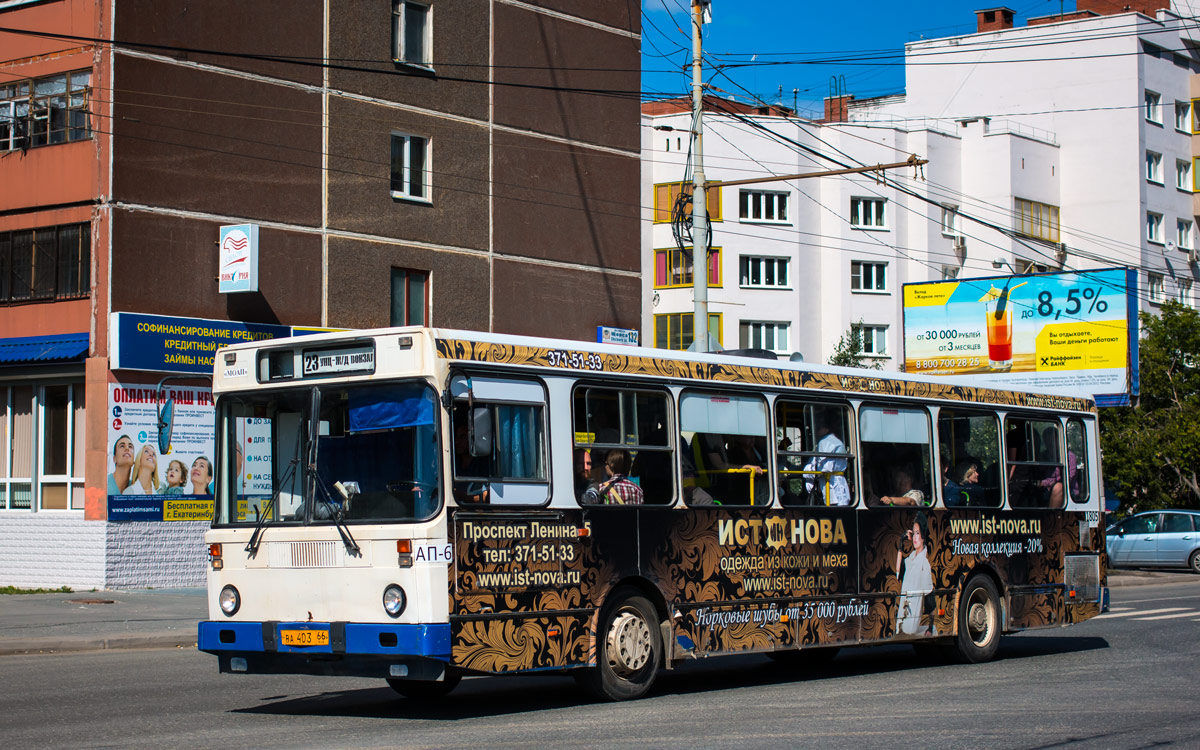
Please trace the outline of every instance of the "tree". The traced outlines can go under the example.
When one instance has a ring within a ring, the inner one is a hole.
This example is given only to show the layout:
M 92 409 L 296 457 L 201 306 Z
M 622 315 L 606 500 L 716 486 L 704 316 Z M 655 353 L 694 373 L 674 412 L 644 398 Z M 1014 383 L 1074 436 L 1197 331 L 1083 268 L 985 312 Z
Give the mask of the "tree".
M 1139 510 L 1167 507 L 1200 507 L 1200 312 L 1168 301 L 1162 308 L 1160 316 L 1142 314 L 1141 323 L 1145 334 L 1140 343 L 1140 395 L 1135 406 L 1103 409 L 1100 419 L 1101 443 L 1104 455 L 1104 475 L 1106 483 L 1116 491 L 1126 510 L 1135 504 Z
M 881 369 L 881 363 L 877 361 L 868 364 L 863 350 L 862 331 L 857 325 L 852 324 L 848 330 L 840 337 L 833 354 L 828 358 L 827 363 L 831 365 L 862 368 Z

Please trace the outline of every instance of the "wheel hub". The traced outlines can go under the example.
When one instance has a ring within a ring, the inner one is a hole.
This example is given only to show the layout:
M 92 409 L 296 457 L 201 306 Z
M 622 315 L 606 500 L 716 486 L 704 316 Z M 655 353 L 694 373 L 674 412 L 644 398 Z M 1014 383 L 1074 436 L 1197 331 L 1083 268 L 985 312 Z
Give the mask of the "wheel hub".
M 649 623 L 635 612 L 623 611 L 614 618 L 607 637 L 607 655 L 609 664 L 616 673 L 623 676 L 636 672 L 647 664 L 651 653 L 651 635 Z
M 977 644 L 981 645 L 987 642 L 990 636 L 991 626 L 991 612 L 987 602 L 975 600 L 969 603 L 967 614 L 967 624 L 972 640 Z

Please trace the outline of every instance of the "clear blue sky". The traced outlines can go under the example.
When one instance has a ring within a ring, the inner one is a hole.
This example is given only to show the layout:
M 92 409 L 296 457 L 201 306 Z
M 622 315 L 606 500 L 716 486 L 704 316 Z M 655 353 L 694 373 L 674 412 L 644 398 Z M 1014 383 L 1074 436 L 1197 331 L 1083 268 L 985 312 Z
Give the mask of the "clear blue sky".
M 846 91 L 860 99 L 904 90 L 903 45 L 912 40 L 975 32 L 977 9 L 1009 7 L 1016 11 L 1016 25 L 1023 25 L 1026 18 L 1074 10 L 1075 0 L 1016 0 L 1007 3 L 995 0 L 900 0 L 848 3 L 813 0 L 713 0 L 713 22 L 704 27 L 705 81 L 748 100 L 747 90 L 770 102 L 780 101 L 792 107 L 794 90 L 800 111 L 820 111 L 822 99 L 830 94 L 832 76 L 844 77 Z M 691 72 L 676 72 L 691 59 L 691 41 L 688 11 L 690 0 L 642 0 L 643 94 L 651 98 L 690 94 Z M 751 66 L 725 69 L 724 75 L 715 75 L 709 60 L 731 64 L 748 63 L 757 55 Z M 825 62 L 829 59 L 867 55 L 866 60 Z M 761 62 L 793 61 L 785 65 L 765 65 Z

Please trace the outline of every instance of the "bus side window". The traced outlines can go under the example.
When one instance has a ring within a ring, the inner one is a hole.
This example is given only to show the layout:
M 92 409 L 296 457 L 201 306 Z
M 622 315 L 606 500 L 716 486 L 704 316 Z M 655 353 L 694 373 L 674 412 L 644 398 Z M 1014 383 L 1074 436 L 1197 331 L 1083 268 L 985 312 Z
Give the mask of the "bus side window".
M 1088 457 L 1084 425 L 1080 419 L 1070 419 L 1067 423 L 1066 431 L 1067 451 L 1067 487 L 1069 496 L 1073 502 L 1082 503 L 1087 502 L 1090 496 L 1089 485 Z
M 847 506 L 856 504 L 854 480 L 854 456 L 848 445 L 850 434 L 850 408 L 844 405 L 796 402 L 780 399 L 776 404 L 776 452 L 777 485 L 783 505 L 818 505 Z
M 497 403 L 475 400 L 472 407 L 466 400 L 456 400 L 452 414 L 454 483 L 453 491 L 456 501 L 467 504 L 478 503 L 527 505 L 544 503 L 546 499 L 544 488 L 547 481 L 543 406 L 539 404 Z M 490 418 L 492 437 L 490 455 L 479 456 L 470 455 L 472 409 L 486 409 Z
M 769 506 L 772 502 L 770 484 L 767 474 L 767 417 L 765 404 L 761 398 L 731 393 L 687 392 L 680 399 L 681 446 L 686 446 L 687 456 L 681 456 L 685 500 L 691 505 Z
M 1005 461 L 1009 503 L 1013 507 L 1061 508 L 1064 504 L 1064 468 L 1060 456 L 1061 429 L 1059 422 L 1010 417 L 1006 419 L 1005 446 Z
M 944 504 L 948 507 L 999 507 L 1002 502 L 1000 475 L 1000 451 L 998 421 L 994 415 L 962 411 L 954 409 L 941 409 L 938 419 L 939 454 L 942 466 L 940 483 Z
M 580 386 L 573 394 L 573 422 L 574 492 L 580 503 L 612 505 L 670 504 L 674 500 L 673 452 L 670 440 L 668 396 L 663 392 L 598 386 Z
M 927 506 L 933 502 L 930 425 L 928 416 L 924 409 L 863 406 L 860 410 L 859 427 L 863 472 L 863 492 L 870 506 Z

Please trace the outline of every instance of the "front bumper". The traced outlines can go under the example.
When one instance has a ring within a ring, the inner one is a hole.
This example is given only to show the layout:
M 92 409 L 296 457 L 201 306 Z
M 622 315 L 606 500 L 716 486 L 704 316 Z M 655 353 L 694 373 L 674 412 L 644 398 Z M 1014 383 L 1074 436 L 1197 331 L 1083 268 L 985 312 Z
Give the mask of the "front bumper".
M 409 624 L 288 622 L 284 621 L 248 622 L 201 621 L 198 626 L 197 649 L 219 656 L 219 671 L 232 673 L 333 675 L 388 678 L 439 679 L 450 660 L 450 624 Z M 319 631 L 327 634 L 326 643 L 319 645 L 286 645 L 281 634 L 285 631 Z

